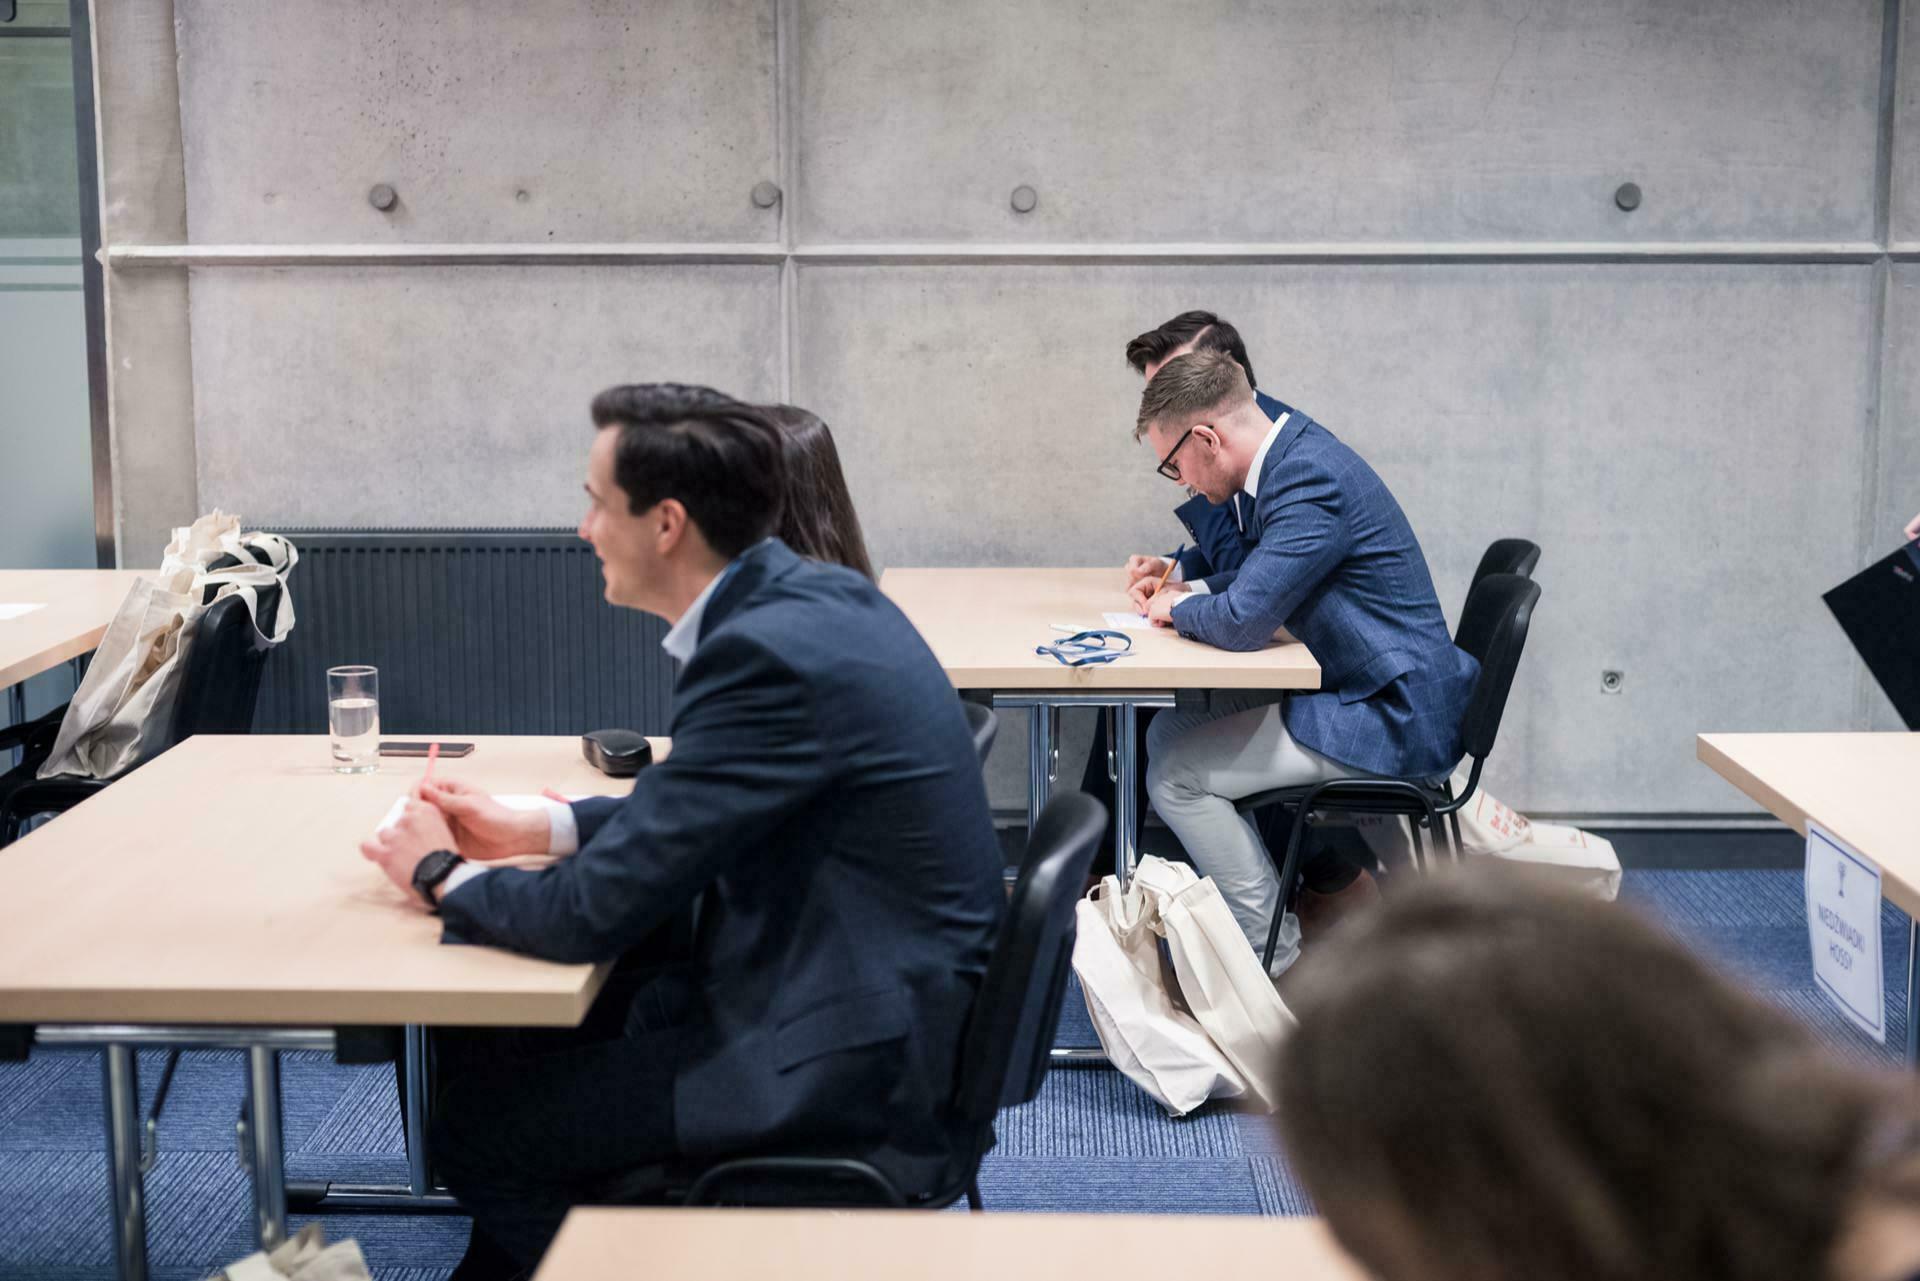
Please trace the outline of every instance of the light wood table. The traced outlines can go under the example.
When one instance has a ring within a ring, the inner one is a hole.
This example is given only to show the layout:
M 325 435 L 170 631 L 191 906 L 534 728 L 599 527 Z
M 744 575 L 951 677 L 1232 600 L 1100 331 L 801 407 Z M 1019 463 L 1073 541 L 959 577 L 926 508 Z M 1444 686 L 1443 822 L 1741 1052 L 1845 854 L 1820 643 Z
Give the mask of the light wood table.
M 625 1281 L 642 1275 L 662 1281 L 760 1281 L 777 1276 L 838 1281 L 891 1281 L 908 1276 L 924 1281 L 1036 1281 L 1103 1271 L 1150 1277 L 1276 1276 L 1289 1281 L 1364 1281 L 1365 1274 L 1318 1220 L 1205 1215 L 1175 1216 L 918 1213 L 909 1211 L 775 1211 L 582 1208 L 571 1212 L 536 1274 L 535 1281 Z
M 140 571 L 102 570 L 0 570 L 0 604 L 42 603 L 44 607 L 11 621 L 0 621 L 0 688 L 14 685 L 95 649 L 131 585 L 142 575 Z
M 189 739 L 1 852 L 0 1023 L 37 1025 L 41 1045 L 104 1046 L 117 1253 L 124 1278 L 145 1276 L 134 1048 L 155 1045 L 240 1047 L 248 1050 L 249 1144 L 259 1234 L 264 1243 L 284 1232 L 285 1194 L 279 1125 L 277 1052 L 289 1048 L 332 1048 L 335 1027 L 385 1025 L 578 1025 L 602 984 L 607 967 L 557 964 L 479 946 L 441 946 L 439 920 L 420 911 L 357 851 L 359 843 L 424 772 L 424 759 L 384 758 L 373 775 L 334 774 L 326 736 L 200 736 Z M 603 776 L 584 762 L 577 737 L 441 737 L 475 741 L 473 756 L 438 761 L 435 772 L 504 793 L 626 794 L 632 782 Z M 424 1120 L 409 1099 L 410 1150 Z
M 43 606 L 15 619 L 0 620 L 0 688 L 7 688 L 11 724 L 21 724 L 26 718 L 25 681 L 70 660 L 76 661 L 96 648 L 131 585 L 141 576 L 141 571 L 75 570 L 0 570 L 0 604 L 37 604 Z M 75 686 L 81 677 L 76 667 Z
M 1090 630 L 1105 628 L 1104 612 L 1132 612 L 1118 567 L 1097 569 L 890 569 L 882 576 L 881 587 L 921 632 L 955 686 L 962 690 L 1080 691 L 1160 689 L 1318 689 L 1321 669 L 1303 644 L 1288 638 L 1255 652 L 1230 652 L 1187 639 L 1164 627 L 1125 632 L 1133 641 L 1131 654 L 1114 662 L 1068 668 L 1034 649 L 1062 638 L 1055 624 Z
M 1088 630 L 1105 628 L 1104 612 L 1131 612 L 1119 569 L 890 569 L 882 576 L 881 587 L 922 634 L 957 690 L 987 692 L 995 705 L 1030 708 L 1029 827 L 1048 800 L 1056 772 L 1058 712 L 1066 705 L 1109 709 L 1110 772 L 1117 784 L 1137 773 L 1136 722 L 1139 707 L 1170 707 L 1213 689 L 1313 690 L 1320 686 L 1320 667 L 1302 643 L 1283 637 L 1259 652 L 1230 652 L 1187 639 L 1164 627 L 1127 631 L 1133 646 L 1127 658 L 1070 668 L 1035 650 L 1062 637 L 1056 625 Z M 1116 871 L 1124 880 L 1134 863 L 1133 833 L 1138 824 L 1132 786 L 1116 786 Z
M 1920 826 L 1907 793 L 1920 783 L 1920 733 L 1818 733 L 1702 734 L 1697 737 L 1697 757 L 1763 807 L 1804 835 L 1811 820 L 1880 865 L 1884 896 L 1912 918 L 1920 918 Z M 1908 972 L 1907 1053 L 1910 1062 L 1920 1058 L 1920 1020 L 1916 1019 L 1916 979 L 1920 979 L 1920 926 L 1910 931 Z

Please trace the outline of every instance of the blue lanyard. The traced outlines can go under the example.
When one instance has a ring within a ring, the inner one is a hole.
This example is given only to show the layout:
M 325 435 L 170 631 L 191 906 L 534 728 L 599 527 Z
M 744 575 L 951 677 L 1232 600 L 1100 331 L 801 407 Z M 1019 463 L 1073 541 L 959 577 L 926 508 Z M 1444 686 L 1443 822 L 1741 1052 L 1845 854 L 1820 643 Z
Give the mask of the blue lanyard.
M 1065 637 L 1053 644 L 1036 646 L 1036 654 L 1048 656 L 1069 667 L 1111 662 L 1128 655 L 1132 644 L 1131 638 L 1122 632 L 1105 630 L 1088 630 Z

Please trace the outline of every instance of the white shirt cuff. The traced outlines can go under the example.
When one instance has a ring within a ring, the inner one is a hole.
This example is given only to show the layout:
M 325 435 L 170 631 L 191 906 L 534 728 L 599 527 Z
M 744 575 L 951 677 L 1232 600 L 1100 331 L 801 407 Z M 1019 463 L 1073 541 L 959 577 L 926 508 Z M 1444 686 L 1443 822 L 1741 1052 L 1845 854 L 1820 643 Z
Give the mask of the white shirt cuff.
M 1200 595 L 1210 594 L 1210 588 L 1205 579 L 1199 579 L 1192 582 L 1189 586 L 1189 594 Z
M 1169 581 L 1185 581 L 1184 566 L 1176 557 L 1169 577 Z
M 461 885 L 491 869 L 487 865 L 468 860 L 453 871 L 442 884 L 439 891 L 439 896 L 442 900 Z
M 549 823 L 549 854 L 557 856 L 570 855 L 578 851 L 579 845 L 577 824 L 570 805 L 557 802 L 549 802 L 546 806 Z M 477 876 L 491 870 L 490 865 L 469 860 L 449 875 L 440 888 L 440 895 L 442 899 L 463 884 Z
M 571 855 L 579 850 L 579 839 L 577 823 L 570 805 L 555 802 L 548 806 L 549 830 L 549 854 L 557 856 Z

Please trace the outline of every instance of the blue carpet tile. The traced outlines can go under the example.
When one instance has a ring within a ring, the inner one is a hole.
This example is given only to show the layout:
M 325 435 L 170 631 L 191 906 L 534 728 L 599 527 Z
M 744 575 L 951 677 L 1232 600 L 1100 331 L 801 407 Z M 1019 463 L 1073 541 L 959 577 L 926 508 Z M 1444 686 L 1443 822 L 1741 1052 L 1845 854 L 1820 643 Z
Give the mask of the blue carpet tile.
M 1004 1114 L 979 1182 L 989 1208 L 1010 1211 L 1085 1211 L 1297 1215 L 1311 1209 L 1272 1139 L 1268 1117 L 1221 1106 L 1173 1120 L 1117 1074 L 1096 1067 L 1054 1071 L 1035 1102 Z M 0 1069 L 0 1281 L 90 1281 L 111 1276 L 97 1055 L 50 1051 Z M 1780 870 L 1694 871 L 1630 871 L 1623 896 L 1742 981 L 1805 1020 L 1843 1055 L 1864 1063 L 1894 1063 L 1905 1035 L 1906 917 L 1888 907 L 1882 924 L 1889 992 L 1888 1048 L 1875 1045 L 1852 1029 L 1812 987 L 1800 873 Z M 170 1092 L 155 1165 L 148 1177 L 150 1258 L 157 1281 L 198 1279 L 249 1251 L 249 1193 L 233 1152 L 244 1065 L 236 1052 L 186 1054 Z M 391 1067 L 342 1068 L 318 1054 L 284 1055 L 283 1074 L 289 1178 L 397 1183 L 407 1172 Z M 450 1216 L 328 1216 L 328 1235 L 357 1237 L 380 1281 L 440 1281 L 465 1248 L 466 1220 Z M 1097 1044 L 1076 993 L 1070 996 L 1057 1039 L 1061 1045 Z M 141 1054 L 143 1108 L 158 1085 L 162 1055 Z

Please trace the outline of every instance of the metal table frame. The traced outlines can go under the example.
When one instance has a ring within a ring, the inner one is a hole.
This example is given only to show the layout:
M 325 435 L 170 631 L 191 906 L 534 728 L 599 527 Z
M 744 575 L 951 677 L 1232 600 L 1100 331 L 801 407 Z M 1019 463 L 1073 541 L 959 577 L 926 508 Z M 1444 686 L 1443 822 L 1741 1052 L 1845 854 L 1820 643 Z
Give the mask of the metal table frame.
M 1025 709 L 1029 712 L 1029 773 L 1028 828 L 1032 832 L 1057 780 L 1059 713 L 1065 707 L 1089 707 L 1103 709 L 1108 718 L 1108 773 L 1115 786 L 1114 872 L 1124 886 L 1139 860 L 1135 837 L 1140 820 L 1132 781 L 1141 767 L 1137 745 L 1138 711 L 1143 708 L 1171 709 L 1178 701 L 1173 690 L 1079 690 L 991 691 L 992 706 Z M 1111 1066 L 1106 1054 L 1097 1047 L 1055 1047 L 1049 1053 L 1053 1066 Z
M 1916 1019 L 1916 983 L 1920 981 L 1920 919 L 1909 914 L 1909 951 L 1907 970 L 1905 1062 L 1911 1067 L 1920 1066 L 1920 1019 Z
M 279 1054 L 290 1049 L 334 1053 L 337 1039 L 331 1029 L 206 1025 L 44 1024 L 35 1029 L 35 1046 L 52 1049 L 101 1050 L 110 1215 L 114 1239 L 115 1274 L 123 1281 L 146 1281 L 148 1273 L 142 1131 L 137 1059 L 139 1049 L 238 1049 L 246 1052 L 246 1110 L 238 1132 L 240 1157 L 252 1183 L 254 1238 L 262 1249 L 271 1249 L 286 1238 L 287 1206 Z M 404 1114 L 410 1174 L 408 1186 L 329 1184 L 311 1210 L 385 1209 L 445 1210 L 458 1206 L 452 1197 L 430 1185 L 427 1141 L 426 1029 L 409 1025 L 404 1042 L 408 1075 Z

